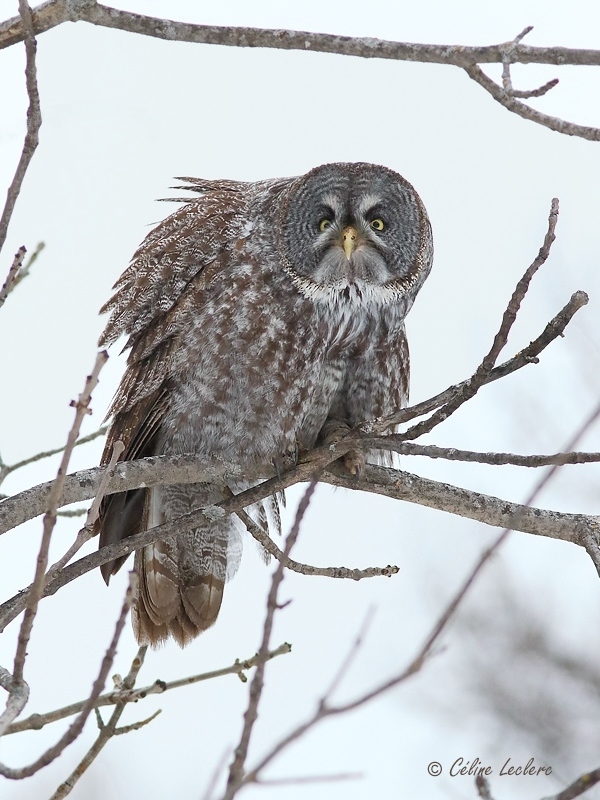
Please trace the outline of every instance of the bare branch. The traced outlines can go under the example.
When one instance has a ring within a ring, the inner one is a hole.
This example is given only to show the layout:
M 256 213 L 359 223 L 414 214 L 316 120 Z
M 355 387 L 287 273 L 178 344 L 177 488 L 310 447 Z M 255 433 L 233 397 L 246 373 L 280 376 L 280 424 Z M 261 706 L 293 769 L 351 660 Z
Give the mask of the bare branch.
M 33 12 L 33 30 L 40 33 L 65 22 L 81 20 L 97 25 L 170 41 L 181 41 L 244 48 L 264 48 L 329 53 L 347 56 L 450 65 L 462 68 L 500 103 L 514 113 L 558 132 L 594 140 L 600 139 L 600 129 L 578 125 L 543 114 L 518 101 L 516 97 L 541 96 L 556 84 L 555 80 L 532 92 L 514 91 L 509 77 L 503 76 L 504 88 L 497 85 L 476 66 L 482 63 L 501 63 L 507 72 L 511 64 L 600 65 L 600 51 L 559 47 L 530 47 L 520 43 L 529 26 L 511 42 L 488 46 L 440 45 L 396 42 L 371 38 L 340 36 L 303 31 L 198 25 L 137 14 L 104 6 L 92 0 L 49 0 Z M 0 24 L 0 48 L 11 46 L 24 38 L 24 28 L 18 17 Z
M 368 703 L 402 683 L 419 671 L 466 595 L 488 561 L 510 534 L 510 528 L 506 527 L 493 543 L 482 552 L 469 574 L 450 601 L 432 628 L 424 643 L 406 669 L 351 701 L 341 705 L 330 705 L 330 691 L 320 701 L 313 715 L 276 744 L 266 756 L 243 778 L 243 783 L 255 782 L 263 769 L 278 755 L 291 744 L 327 717 L 344 714 Z M 587 419 L 573 436 L 568 445 L 572 449 L 600 414 L 600 403 L 593 414 Z M 527 509 L 558 468 L 554 465 L 538 483 L 529 496 L 523 508 Z M 484 782 L 477 785 L 481 797 L 491 797 L 488 785 Z M 332 687 L 337 687 L 339 677 L 333 682 Z M 230 800 L 230 795 L 226 795 L 224 800 Z
M 538 364 L 538 356 L 551 342 L 563 335 L 565 329 L 577 311 L 587 304 L 589 299 L 585 292 L 579 291 L 573 294 L 568 302 L 561 310 L 546 326 L 543 332 L 526 347 L 510 359 L 484 375 L 480 375 L 482 386 L 506 376 L 530 364 Z M 471 390 L 471 383 L 473 377 L 445 390 L 432 398 L 374 421 L 361 424 L 358 429 L 367 434 L 381 433 L 390 428 L 424 414 L 452 401 L 455 397 Z
M 137 589 L 135 573 L 130 573 L 130 580 L 111 642 L 102 660 L 98 675 L 93 684 L 90 695 L 84 704 L 79 714 L 56 744 L 51 747 L 34 762 L 26 767 L 18 768 L 11 768 L 0 763 L 0 774 L 9 779 L 20 779 L 29 777 L 56 759 L 80 734 L 90 713 L 94 708 L 98 698 L 104 686 L 115 657 L 117 645 L 124 627 L 126 619 Z
M 25 613 L 19 634 L 13 672 L 13 681 L 17 684 L 22 680 L 27 648 L 39 601 L 43 595 L 50 542 L 56 519 L 56 511 L 60 504 L 69 461 L 84 418 L 88 414 L 91 395 L 98 381 L 99 374 L 108 357 L 107 352 L 103 351 L 97 355 L 92 373 L 87 377 L 84 389 L 77 402 L 71 402 L 76 410 L 74 422 L 68 436 L 66 445 L 56 478 L 53 483 L 45 513 L 42 540 L 37 559 L 34 579 L 27 596 Z
M 284 564 L 279 562 L 273 576 L 267 602 L 267 612 L 263 629 L 263 637 L 259 648 L 257 668 L 251 684 L 248 707 L 244 715 L 244 724 L 239 743 L 235 750 L 234 758 L 230 768 L 224 800 L 231 800 L 236 794 L 244 779 L 244 768 L 251 736 L 258 714 L 258 707 L 264 685 L 264 675 L 275 613 L 278 608 L 278 591 L 284 576 Z M 286 539 L 284 550 L 284 554 L 287 558 L 298 537 L 301 523 L 317 484 L 316 478 L 310 482 L 298 507 L 293 525 Z
M 0 290 L 0 307 L 4 304 L 5 300 L 16 285 L 26 251 L 25 247 L 21 246 L 15 255 L 6 279 Z
M 600 141 L 600 128 L 585 126 L 570 122 L 543 113 L 519 101 L 515 93 L 509 93 L 489 78 L 481 68 L 475 64 L 464 67 L 466 73 L 477 83 L 490 93 L 494 99 L 510 111 L 528 120 L 544 126 L 554 131 L 564 134 L 578 137 L 593 141 Z
M 50 450 L 41 452 L 27 458 L 12 465 L 0 464 L 0 485 L 5 477 L 15 471 L 31 464 L 60 453 L 64 451 L 64 446 Z M 74 446 L 76 447 L 90 442 L 97 438 L 106 434 L 109 426 L 103 426 L 96 431 L 78 439 Z
M 501 63 L 513 42 L 482 46 L 405 43 L 364 37 L 357 38 L 304 31 L 200 25 L 142 15 L 101 5 L 92 0 L 48 0 L 33 11 L 34 32 L 41 33 L 67 21 L 85 20 L 94 24 L 171 41 L 181 41 L 232 47 L 255 47 L 330 53 L 365 58 L 378 58 L 413 62 L 445 64 L 463 67 L 472 63 Z M 518 44 L 510 50 L 512 63 L 593 66 L 600 66 L 600 50 L 558 47 L 532 47 Z M 19 18 L 15 17 L 0 24 L 0 50 L 23 40 L 23 28 Z
M 395 452 L 404 456 L 419 456 L 437 459 L 487 464 L 496 466 L 503 465 L 510 465 L 531 468 L 537 468 L 556 464 L 560 466 L 600 462 L 600 452 L 569 452 L 546 455 L 522 455 L 500 452 L 489 452 L 485 453 L 459 449 L 440 447 L 433 445 L 421 445 L 411 442 L 404 441 L 402 435 L 392 434 L 384 437 L 367 437 L 358 440 L 354 446 L 362 449 L 371 450 L 376 449 Z
M 12 182 L 8 189 L 6 202 L 0 218 L 0 252 L 5 242 L 11 217 L 27 170 L 39 141 L 39 131 L 42 121 L 36 71 L 36 54 L 37 44 L 35 38 L 31 10 L 26 0 L 19 0 L 19 9 L 21 28 L 25 42 L 26 56 L 26 86 L 29 99 L 29 105 L 27 113 L 27 128 L 22 151 Z
M 258 662 L 258 654 L 242 661 L 237 659 L 233 664 L 227 667 L 167 682 L 157 679 L 154 683 L 142 688 L 126 690 L 124 688 L 101 695 L 96 699 L 95 708 L 123 703 L 135 703 L 149 695 L 160 694 L 173 689 L 189 686 L 197 683 L 232 674 L 236 675 L 241 679 L 246 680 L 245 672 L 254 667 Z M 87 701 L 79 701 L 68 706 L 41 714 L 33 714 L 27 718 L 13 723 L 6 731 L 6 735 L 17 733 L 27 730 L 38 730 L 53 722 L 69 717 L 81 711 Z M 267 661 L 291 652 L 291 645 L 285 643 L 267 653 Z
M 600 782 L 600 767 L 590 772 L 583 774 L 575 781 L 559 793 L 550 797 L 544 798 L 544 800 L 573 800 L 583 794 L 595 785 Z
M 481 775 L 477 775 L 475 779 L 475 783 L 478 793 L 479 797 L 483 800 L 493 800 L 489 784 L 485 777 Z
M 69 794 L 76 783 L 95 759 L 112 736 L 117 735 L 117 724 L 125 708 L 126 702 L 118 702 L 115 707 L 108 723 L 100 727 L 100 732 L 95 742 L 72 773 L 57 789 L 49 800 L 61 800 Z M 123 682 L 123 689 L 128 690 L 133 688 L 139 672 L 144 662 L 147 646 L 141 646 L 132 662 L 129 672 Z M 130 730 L 137 729 L 151 720 L 161 712 L 157 712 L 149 719 L 129 727 Z M 122 728 L 120 732 L 127 732 Z
M 320 481 L 339 487 L 365 491 L 437 509 L 502 528 L 508 525 L 515 530 L 562 540 L 585 546 L 584 537 L 591 531 L 600 531 L 600 519 L 595 515 L 571 514 L 524 506 L 499 498 L 424 478 L 412 473 L 368 464 L 360 480 L 351 475 L 340 465 L 332 463 L 320 477 Z M 194 526 L 204 511 L 198 510 L 175 521 L 128 538 L 89 555 L 64 568 L 45 588 L 44 596 L 52 595 L 63 586 L 104 563 L 171 535 L 176 535 Z M 282 482 L 287 486 L 305 479 L 292 470 L 281 477 L 280 481 L 272 479 L 219 504 L 228 514 L 269 496 L 280 487 Z M 24 606 L 23 594 L 19 593 L 0 606 L 0 631 L 21 612 Z M 339 576 L 355 579 L 393 574 L 398 570 L 394 567 L 358 571 L 341 568 L 325 568 L 339 571 Z M 131 481 L 131 487 L 144 483 L 141 466 L 148 466 L 141 462 L 122 462 L 115 468 L 131 466 L 135 469 L 137 482 Z M 305 574 L 322 574 L 318 569 L 287 560 L 287 566 Z M 197 482 L 205 473 L 202 467 L 195 473 L 187 466 L 187 482 Z M 152 462 L 153 468 L 159 459 L 169 460 L 173 457 L 158 457 L 144 461 Z M 151 483 L 166 482 L 155 479 L 159 471 L 155 470 Z M 194 459 L 185 456 L 188 466 Z M 279 559 L 278 551 L 270 551 Z M 122 491 L 111 486 L 110 491 Z M 332 458 L 337 458 L 335 447 Z M 86 475 L 95 471 L 83 471 Z
M 555 239 L 555 230 L 558 217 L 558 201 L 555 197 L 551 203 L 547 231 L 542 245 L 537 256 L 517 284 L 502 318 L 500 327 L 494 338 L 491 348 L 471 378 L 463 384 L 460 391 L 427 419 L 409 428 L 403 435 L 405 439 L 414 439 L 428 432 L 445 420 L 466 402 L 474 396 L 482 386 L 486 384 L 500 354 L 505 345 L 523 300 L 533 277 L 549 256 L 551 247 Z
M 143 486 L 166 485 L 173 483 L 210 482 L 224 477 L 235 478 L 241 475 L 239 465 L 216 460 L 210 465 L 205 463 L 200 467 L 195 456 L 185 455 L 172 457 L 159 456 L 132 462 L 121 462 L 116 466 L 106 494 L 125 491 Z M 281 481 L 272 479 L 266 486 L 274 493 L 298 482 L 309 479 L 314 470 L 342 456 L 356 445 L 363 433 L 369 435 L 379 433 L 435 409 L 469 389 L 471 378 L 427 400 L 383 418 L 360 425 L 357 431 L 325 449 L 319 448 L 306 455 L 296 468 L 284 474 Z M 483 385 L 506 376 L 530 363 L 537 363 L 537 357 L 552 341 L 561 336 L 574 314 L 589 301 L 585 292 L 575 292 L 565 306 L 548 324 L 538 337 L 511 359 L 492 370 L 483 380 Z M 43 512 L 52 484 L 46 482 L 0 502 L 0 535 Z M 80 471 L 66 478 L 62 505 L 66 505 L 91 499 L 97 491 L 101 478 L 103 467 Z M 255 489 L 244 493 L 245 498 L 255 491 L 254 503 L 268 496 Z M 355 482 L 351 488 L 364 488 Z

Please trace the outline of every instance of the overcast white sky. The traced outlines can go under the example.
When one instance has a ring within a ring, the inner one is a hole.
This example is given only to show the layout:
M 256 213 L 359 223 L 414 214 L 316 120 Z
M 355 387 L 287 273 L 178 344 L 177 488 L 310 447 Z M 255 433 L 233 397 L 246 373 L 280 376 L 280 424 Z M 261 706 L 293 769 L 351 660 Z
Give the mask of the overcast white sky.
M 436 444 L 485 450 L 556 452 L 598 400 L 600 385 L 598 245 L 600 145 L 559 135 L 509 114 L 457 68 L 281 51 L 239 50 L 161 41 L 69 22 L 38 37 L 38 67 L 43 119 L 40 146 L 27 176 L 0 265 L 3 277 L 18 246 L 48 245 L 30 277 L 0 311 L 0 453 L 7 464 L 62 443 L 73 419 L 69 401 L 82 389 L 103 323 L 97 313 L 140 240 L 170 209 L 153 201 L 168 194 L 175 175 L 253 179 L 299 174 L 325 161 L 370 161 L 388 165 L 414 183 L 430 213 L 436 249 L 434 268 L 408 319 L 415 403 L 468 376 L 487 350 L 514 285 L 541 245 L 552 196 L 561 198 L 558 238 L 550 260 L 536 277 L 506 355 L 529 343 L 577 288 L 589 292 L 590 303 L 537 365 L 489 388 L 429 437 Z M 406 666 L 444 604 L 495 531 L 422 508 L 320 487 L 294 555 L 314 565 L 400 565 L 395 578 L 350 583 L 288 574 L 282 592 L 292 602 L 278 617 L 273 643 L 292 642 L 293 652 L 268 666 L 266 691 L 249 763 L 309 714 L 336 671 L 370 606 L 375 608 L 375 622 L 338 698 L 347 699 Z M 508 756 L 524 763 L 536 752 L 492 746 L 468 714 L 470 699 L 456 690 L 449 674 L 461 638 L 448 632 L 444 650 L 412 681 L 365 710 L 315 729 L 271 767 L 271 778 L 361 771 L 362 781 L 246 791 L 247 797 L 314 798 L 475 798 L 471 780 L 446 774 L 455 757 L 479 758 L 497 771 Z M 418 42 L 489 44 L 510 39 L 527 25 L 534 25 L 528 44 L 600 48 L 600 5 L 583 0 L 546 0 L 377 2 L 279 2 L 140 0 L 119 7 L 192 22 L 290 28 Z M 237 742 L 249 686 L 231 676 L 148 700 L 126 711 L 125 724 L 164 709 L 147 728 L 112 741 L 71 796 L 76 800 L 200 798 L 219 760 Z M 111 633 L 127 577 L 123 571 L 107 590 L 98 573 L 90 574 L 43 603 L 32 640 L 26 677 L 33 687 L 28 712 L 46 710 L 85 697 Z M 545 611 L 545 622 L 565 648 L 577 650 L 598 622 L 599 581 L 586 555 L 572 545 L 515 534 L 471 593 L 474 606 L 484 603 L 496 573 L 509 576 L 524 605 Z M 174 643 L 148 657 L 140 678 L 143 683 L 201 672 L 253 655 L 259 644 L 270 573 L 248 541 L 241 571 L 227 588 L 219 623 L 182 652 Z M 591 68 L 520 67 L 513 71 L 518 86 L 530 89 L 558 75 L 561 83 L 536 107 L 578 122 L 600 126 L 599 73 Z M 23 46 L 14 46 L 0 55 L 0 186 L 8 186 L 21 149 L 26 105 Z M 403 468 L 518 501 L 526 496 L 536 477 L 526 470 L 472 467 L 404 459 Z M 38 520 L 4 536 L 0 544 L 0 584 L 5 598 L 29 582 L 42 525 Z M 597 470 L 571 466 L 539 498 L 545 507 L 598 514 Z M 71 752 L 27 783 L 0 785 L 0 798 L 46 798 L 73 768 L 95 736 L 93 720 Z M 2 741 L 0 757 L 13 766 L 28 763 L 57 738 L 65 722 Z M 124 367 L 116 347 L 94 397 L 88 432 L 99 426 Z M 537 798 L 558 790 L 560 784 L 542 779 L 495 779 L 498 797 Z M 56 464 L 47 461 L 16 473 L 2 488 L 12 493 L 52 477 Z M 125 673 L 136 646 L 129 628 L 121 641 L 115 671 Z M 71 469 L 97 465 L 101 442 L 76 451 Z M 57 556 L 77 530 L 77 521 L 61 521 L 52 550 Z M 432 684 L 446 694 L 455 716 L 442 716 L 427 697 Z M 0 664 L 11 666 L 17 630 L 14 624 L 0 642 Z M 444 766 L 444 775 L 432 779 L 425 768 L 434 759 Z M 1 18 L 14 15 L 18 3 L 0 0 Z M 597 428 L 584 441 L 585 449 L 600 450 Z M 599 766 L 582 760 L 579 772 Z

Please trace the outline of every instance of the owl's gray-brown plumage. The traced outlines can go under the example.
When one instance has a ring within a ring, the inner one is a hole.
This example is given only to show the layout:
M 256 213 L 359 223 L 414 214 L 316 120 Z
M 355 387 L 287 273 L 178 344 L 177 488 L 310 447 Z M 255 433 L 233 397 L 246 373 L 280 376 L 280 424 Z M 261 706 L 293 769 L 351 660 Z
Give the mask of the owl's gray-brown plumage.
M 103 459 L 106 464 L 116 439 L 124 442 L 123 461 L 158 454 L 193 453 L 211 463 L 215 457 L 241 466 L 244 482 L 153 487 L 112 495 L 104 500 L 98 525 L 102 546 L 171 520 L 196 508 L 212 504 L 272 473 L 280 458 L 310 448 L 328 434 L 389 413 L 407 404 L 410 360 L 403 321 L 431 268 L 433 249 L 429 220 L 420 198 L 408 182 L 388 168 L 362 163 L 323 165 L 300 177 L 250 183 L 186 179 L 186 188 L 200 194 L 158 225 L 145 239 L 115 287 L 114 297 L 101 309 L 111 315 L 99 344 L 106 345 L 127 333 L 128 366 L 110 410 L 113 417 Z M 239 534 L 231 517 L 203 521 L 193 530 L 143 548 L 134 558 L 141 582 L 132 615 L 139 642 L 156 644 L 171 635 L 182 645 L 215 622 L 220 607 L 225 580 L 237 570 L 241 549 Z M 121 559 L 101 568 L 106 581 L 123 564 Z

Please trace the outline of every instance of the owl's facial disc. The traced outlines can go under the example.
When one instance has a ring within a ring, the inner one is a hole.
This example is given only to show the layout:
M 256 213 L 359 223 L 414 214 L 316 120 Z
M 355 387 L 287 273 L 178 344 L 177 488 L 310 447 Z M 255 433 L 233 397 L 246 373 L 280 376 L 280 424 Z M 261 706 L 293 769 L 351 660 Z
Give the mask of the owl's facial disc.
M 293 183 L 281 209 L 280 252 L 287 271 L 292 271 L 296 285 L 313 297 L 322 292 L 352 290 L 354 296 L 373 297 L 396 297 L 422 281 L 431 264 L 430 234 L 426 214 L 414 189 L 399 175 L 383 167 L 360 163 L 356 164 L 331 164 L 316 168 Z

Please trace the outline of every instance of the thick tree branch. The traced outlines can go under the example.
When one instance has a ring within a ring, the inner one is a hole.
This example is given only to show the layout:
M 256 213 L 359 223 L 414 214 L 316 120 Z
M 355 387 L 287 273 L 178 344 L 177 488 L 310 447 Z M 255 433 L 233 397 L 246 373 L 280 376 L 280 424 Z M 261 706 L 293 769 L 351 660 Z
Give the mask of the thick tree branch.
M 426 63 L 446 64 L 463 67 L 473 63 L 504 63 L 509 46 L 511 63 L 592 66 L 600 66 L 600 51 L 592 49 L 578 49 L 562 47 L 533 47 L 520 44 L 514 47 L 512 42 L 481 46 L 406 43 L 363 37 L 349 37 L 303 31 L 198 25 L 142 15 L 105 6 L 90 0 L 50 0 L 33 9 L 34 32 L 38 34 L 67 21 L 85 20 L 94 24 L 172 41 L 181 41 L 235 47 L 253 47 L 322 52 L 366 58 L 378 58 Z M 0 50 L 24 39 L 23 29 L 20 19 L 15 17 L 0 24 Z
M 320 481 L 334 486 L 365 491 L 444 511 L 501 528 L 508 527 L 523 532 L 568 541 L 588 548 L 587 537 L 593 535 L 597 540 L 600 529 L 600 517 L 589 515 L 564 513 L 524 506 L 495 497 L 424 478 L 414 474 L 389 468 L 368 465 L 360 480 L 348 473 L 341 465 L 334 463 L 320 476 Z M 84 557 L 64 568 L 46 585 L 44 596 L 52 595 L 63 586 L 104 563 L 124 555 L 153 542 L 192 528 L 204 511 L 200 509 L 175 521 L 136 535 Z M 391 575 L 397 571 L 397 567 L 375 568 L 360 571 L 340 568 L 307 568 L 289 559 L 285 562 L 287 567 L 306 574 L 325 574 L 329 576 L 357 579 L 363 577 Z M 219 504 L 226 513 L 235 513 L 238 507 L 249 505 L 272 494 L 275 486 L 282 485 L 275 478 Z M 0 605 L 0 631 L 19 614 L 24 606 L 24 591 Z M 282 556 L 277 548 L 276 557 L 281 560 Z M 137 467 L 142 462 L 129 462 Z M 200 480 L 196 475 L 191 481 Z
M 349 37 L 303 31 L 197 25 L 142 15 L 101 5 L 93 0 L 51 0 L 36 8 L 33 15 L 33 29 L 37 34 L 68 21 L 84 21 L 101 26 L 166 40 L 244 48 L 263 48 L 328 53 L 347 56 L 450 65 L 459 67 L 509 110 L 527 119 L 564 134 L 595 140 L 600 139 L 600 129 L 579 125 L 548 116 L 520 102 L 516 98 L 541 96 L 557 84 L 556 78 L 534 91 L 519 92 L 513 89 L 508 72 L 509 64 L 600 65 L 600 51 L 559 47 L 531 47 L 521 44 L 521 38 L 532 29 L 528 27 L 512 41 L 490 46 L 443 45 L 399 42 L 363 37 Z M 24 38 L 24 28 L 19 18 L 11 18 L 0 25 L 0 49 L 15 44 Z M 476 66 L 483 63 L 502 63 L 504 68 L 503 86 L 498 86 Z
M 107 494 L 125 491 L 143 486 L 149 487 L 162 484 L 198 482 L 240 477 L 241 473 L 239 466 L 216 459 L 212 465 L 200 465 L 194 456 L 185 455 L 167 458 L 160 456 L 133 462 L 120 462 L 115 468 L 107 489 Z M 470 391 L 471 378 L 421 403 L 399 411 L 387 417 L 359 426 L 359 430 L 334 445 L 310 453 L 305 462 L 284 475 L 285 479 L 279 483 L 272 481 L 273 493 L 303 480 L 308 480 L 315 470 L 342 456 L 358 442 L 363 434 L 370 436 L 424 414 L 447 403 L 463 391 Z M 560 336 L 576 312 L 589 301 L 585 292 L 575 292 L 564 308 L 548 324 L 541 335 L 515 356 L 487 373 L 484 379 L 485 384 L 504 377 L 529 364 L 536 363 L 539 353 Z M 50 481 L 0 501 L 0 535 L 43 513 L 52 485 Z M 66 478 L 63 490 L 62 506 L 91 499 L 98 491 L 102 477 L 102 467 L 80 471 Z M 256 499 L 264 499 L 264 494 Z

